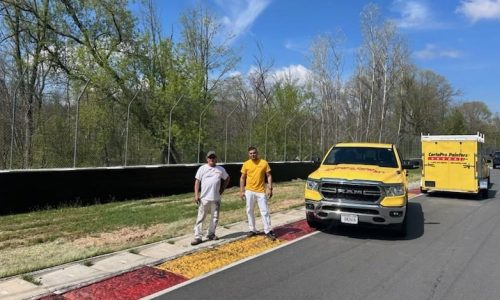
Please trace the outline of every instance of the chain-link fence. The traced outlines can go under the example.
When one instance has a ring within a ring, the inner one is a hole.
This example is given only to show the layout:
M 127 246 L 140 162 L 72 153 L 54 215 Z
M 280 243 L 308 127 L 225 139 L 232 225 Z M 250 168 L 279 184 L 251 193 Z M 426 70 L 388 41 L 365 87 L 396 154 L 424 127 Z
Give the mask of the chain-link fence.
M 15 92 L 4 106 L 10 109 L 1 112 L 0 133 L 3 142 L 0 146 L 0 170 L 17 169 L 101 167 L 205 162 L 204 154 L 210 150 L 216 150 L 220 162 L 241 162 L 247 158 L 247 148 L 251 145 L 258 148 L 261 157 L 271 161 L 286 161 L 309 160 L 315 157 L 322 157 L 331 145 L 337 142 L 365 141 L 346 129 L 340 131 L 336 141 L 325 127 L 333 125 L 324 123 L 311 111 L 287 113 L 277 110 L 264 108 L 258 112 L 246 109 L 240 103 L 214 99 L 196 108 L 182 103 L 184 98 L 179 97 L 170 103 L 164 115 L 152 125 L 157 127 L 153 130 L 145 126 L 134 109 L 142 99 L 136 99 L 137 94 L 125 104 L 100 100 L 96 97 L 90 97 L 84 89 L 69 101 L 58 99 L 44 103 L 33 116 L 32 126 L 26 121 L 27 109 L 15 101 Z M 388 132 L 384 142 L 397 144 L 404 158 L 420 158 L 420 136 L 407 135 L 398 137 Z M 340 122 L 339 127 L 348 128 Z

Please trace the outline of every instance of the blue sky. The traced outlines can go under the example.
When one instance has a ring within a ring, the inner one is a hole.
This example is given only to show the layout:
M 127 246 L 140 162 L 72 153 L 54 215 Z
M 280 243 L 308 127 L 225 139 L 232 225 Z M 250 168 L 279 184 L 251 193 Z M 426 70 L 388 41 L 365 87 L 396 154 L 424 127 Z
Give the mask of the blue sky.
M 479 100 L 485 102 L 493 113 L 500 112 L 500 0 L 464 0 L 460 1 L 442 0 L 437 1 L 425 0 L 380 0 L 371 2 L 379 6 L 382 17 L 393 20 L 409 43 L 413 63 L 422 69 L 429 69 L 446 77 L 455 89 L 459 89 L 462 93 L 456 100 L 461 101 Z M 355 63 L 355 51 L 361 44 L 360 12 L 370 1 L 345 0 L 207 0 L 203 2 L 219 17 L 226 30 L 233 32 L 236 36 L 233 42 L 242 58 L 237 71 L 245 74 L 250 70 L 256 53 L 256 42 L 261 42 L 266 58 L 273 59 L 276 72 L 288 70 L 299 73 L 304 72 L 308 67 L 307 53 L 312 40 L 319 34 L 334 33 L 340 28 L 346 38 L 343 46 L 345 57 L 344 77 L 349 77 Z M 168 36 L 174 29 L 174 35 L 180 33 L 179 17 L 186 8 L 200 4 L 199 0 L 155 0 L 164 33 Z

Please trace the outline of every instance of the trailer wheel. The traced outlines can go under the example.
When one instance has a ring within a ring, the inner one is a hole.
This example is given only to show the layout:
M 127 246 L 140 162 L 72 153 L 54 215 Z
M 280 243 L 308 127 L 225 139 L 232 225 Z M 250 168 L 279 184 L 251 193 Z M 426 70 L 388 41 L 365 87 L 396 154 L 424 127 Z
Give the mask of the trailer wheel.
M 481 189 L 476 195 L 477 199 L 481 200 L 489 198 L 488 197 L 488 189 Z

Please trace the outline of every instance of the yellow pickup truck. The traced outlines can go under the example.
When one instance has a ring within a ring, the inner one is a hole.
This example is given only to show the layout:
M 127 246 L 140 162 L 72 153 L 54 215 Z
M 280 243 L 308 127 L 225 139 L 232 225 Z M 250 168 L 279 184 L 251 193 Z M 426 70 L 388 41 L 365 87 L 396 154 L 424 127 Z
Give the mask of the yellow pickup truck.
M 332 222 L 354 225 L 365 223 L 392 227 L 401 236 L 406 236 L 406 226 L 408 195 L 407 168 L 411 168 L 412 164 L 402 160 L 395 146 L 391 144 L 369 143 L 340 143 L 330 149 L 318 169 L 309 175 L 306 183 L 305 194 L 306 218 L 310 227 L 321 228 Z

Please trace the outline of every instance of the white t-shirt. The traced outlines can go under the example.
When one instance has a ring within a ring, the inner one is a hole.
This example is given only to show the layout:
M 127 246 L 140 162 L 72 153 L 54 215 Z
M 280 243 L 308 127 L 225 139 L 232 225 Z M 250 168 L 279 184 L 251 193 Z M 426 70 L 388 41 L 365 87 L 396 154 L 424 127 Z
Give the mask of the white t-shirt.
M 200 199 L 206 201 L 219 201 L 221 198 L 219 191 L 220 191 L 221 181 L 227 179 L 229 176 L 223 167 L 219 166 L 212 167 L 206 164 L 198 168 L 195 178 L 199 180 L 201 184 L 201 192 Z

